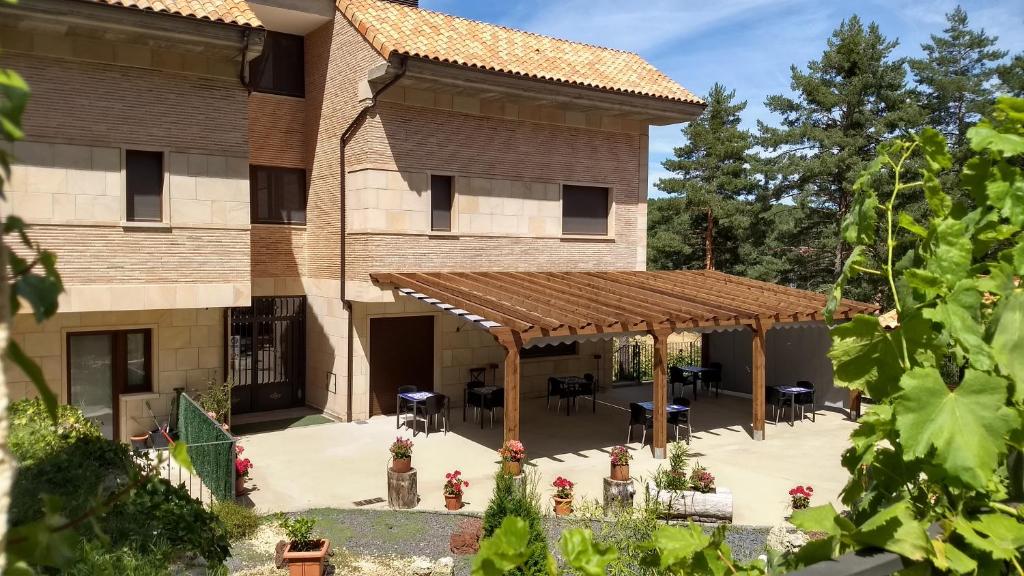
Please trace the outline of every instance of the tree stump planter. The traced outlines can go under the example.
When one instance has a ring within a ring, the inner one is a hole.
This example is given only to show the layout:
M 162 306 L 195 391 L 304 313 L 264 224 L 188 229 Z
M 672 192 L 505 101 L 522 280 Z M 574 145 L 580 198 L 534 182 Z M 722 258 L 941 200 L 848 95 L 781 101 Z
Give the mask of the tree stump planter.
M 660 502 L 663 510 L 661 517 L 668 519 L 688 519 L 701 522 L 720 523 L 732 523 L 733 513 L 733 496 L 729 489 L 718 487 L 715 493 L 702 493 L 685 490 L 681 491 L 659 490 L 653 482 L 648 482 L 648 492 L 651 498 Z
M 398 459 L 393 459 L 392 462 L 391 470 L 398 473 L 405 473 L 411 471 L 411 456 L 410 458 Z
M 413 469 L 406 472 L 399 472 L 389 468 L 388 473 L 388 504 L 393 509 L 408 509 L 415 508 L 418 502 L 417 472 Z
M 613 463 L 611 467 L 610 479 L 617 481 L 626 481 L 630 480 L 629 464 L 621 465 L 617 465 Z
M 289 576 L 322 576 L 327 555 L 330 549 L 330 542 L 327 538 L 321 541 L 321 546 L 318 550 L 301 552 L 295 552 L 291 551 L 291 543 L 288 543 L 283 554 L 283 559 L 287 564 L 289 572 Z
M 462 494 L 454 495 L 449 495 L 445 494 L 445 501 L 446 509 L 450 511 L 457 511 L 461 509 L 463 505 L 462 498 Z
M 504 461 L 503 464 L 503 469 L 505 473 L 515 477 L 516 476 L 520 476 L 522 473 L 522 462 Z
M 569 516 L 572 512 L 572 498 L 565 499 L 554 497 L 554 504 L 553 508 L 555 516 Z
M 606 512 L 617 507 L 620 508 L 632 508 L 634 497 L 636 491 L 632 480 L 619 481 L 612 478 L 604 478 L 603 503 L 603 507 Z

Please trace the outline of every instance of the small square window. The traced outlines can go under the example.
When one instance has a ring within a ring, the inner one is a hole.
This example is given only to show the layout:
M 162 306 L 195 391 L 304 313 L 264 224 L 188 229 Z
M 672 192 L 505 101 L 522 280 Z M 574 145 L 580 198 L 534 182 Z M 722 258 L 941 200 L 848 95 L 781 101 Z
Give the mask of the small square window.
M 603 236 L 608 234 L 609 203 L 609 189 L 604 187 L 566 185 L 562 187 L 562 234 L 595 235 Z
M 452 187 L 453 178 L 451 176 L 437 175 L 431 175 L 430 182 L 431 217 L 431 230 L 436 231 L 451 231 L 453 198 Z
M 259 56 L 250 62 L 250 71 L 254 90 L 259 92 L 298 97 L 304 97 L 304 40 L 303 36 L 267 31 L 262 52 Z
M 268 224 L 306 224 L 306 170 L 300 169 L 259 166 L 250 166 L 251 212 L 252 222 Z
M 162 220 L 164 169 L 163 168 L 163 152 L 126 150 L 126 220 L 131 221 L 158 222 Z

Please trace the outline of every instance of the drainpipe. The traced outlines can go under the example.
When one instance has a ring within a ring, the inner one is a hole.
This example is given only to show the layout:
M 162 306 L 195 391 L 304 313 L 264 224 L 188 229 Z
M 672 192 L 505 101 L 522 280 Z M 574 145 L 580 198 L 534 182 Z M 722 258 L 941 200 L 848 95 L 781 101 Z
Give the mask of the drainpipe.
M 347 328 L 347 366 L 346 389 L 347 394 L 346 421 L 352 421 L 353 407 L 352 401 L 353 391 L 353 351 L 354 323 L 352 311 L 352 303 L 347 299 L 345 277 L 344 273 L 346 241 L 346 211 L 345 207 L 346 193 L 345 151 L 348 143 L 362 125 L 370 111 L 376 107 L 379 95 L 396 83 L 406 72 L 407 57 L 401 56 L 396 67 L 392 62 L 388 64 L 387 71 L 395 70 L 393 76 L 378 89 L 370 94 L 369 101 L 357 114 L 348 125 L 339 139 L 339 180 L 340 202 L 340 257 L 342 268 L 340 287 L 340 297 L 348 317 Z
M 246 29 L 243 31 L 242 42 L 241 59 L 238 78 L 240 82 L 248 91 L 251 94 L 253 90 L 249 66 L 250 62 L 261 54 L 265 40 L 266 31 L 253 29 Z

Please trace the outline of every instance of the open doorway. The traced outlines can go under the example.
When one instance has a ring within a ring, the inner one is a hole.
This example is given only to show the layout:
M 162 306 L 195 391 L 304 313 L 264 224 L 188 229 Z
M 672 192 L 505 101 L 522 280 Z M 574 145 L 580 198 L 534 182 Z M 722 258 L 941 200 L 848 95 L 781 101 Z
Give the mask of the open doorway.
M 399 385 L 415 385 L 419 390 L 432 391 L 434 376 L 434 316 L 379 317 L 370 319 L 370 415 L 393 414 L 396 409 L 396 396 Z

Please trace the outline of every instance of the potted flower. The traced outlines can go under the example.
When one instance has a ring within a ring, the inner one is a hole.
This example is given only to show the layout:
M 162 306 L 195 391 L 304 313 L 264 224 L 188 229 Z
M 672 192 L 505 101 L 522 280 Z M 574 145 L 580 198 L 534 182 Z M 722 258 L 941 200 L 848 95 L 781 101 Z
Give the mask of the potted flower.
M 789 495 L 791 499 L 791 506 L 794 511 L 808 508 L 810 503 L 810 499 L 813 495 L 813 488 L 810 486 L 803 487 L 798 485 L 789 491 Z
M 253 466 L 249 458 L 241 458 L 240 456 L 244 451 L 244 447 L 236 445 L 235 472 L 236 470 L 235 483 L 235 495 L 241 495 L 245 489 L 245 482 L 249 475 L 249 471 Z
M 463 489 L 469 486 L 469 482 L 461 478 L 461 473 L 458 469 L 453 472 L 445 474 L 446 481 L 443 488 L 446 507 L 447 510 L 459 510 L 462 506 Z
M 715 478 L 706 468 L 698 465 L 692 470 L 689 481 L 689 486 L 692 491 L 698 492 L 704 494 L 716 493 Z
M 626 481 L 630 480 L 629 463 L 633 457 L 625 446 L 620 445 L 611 450 L 611 468 L 610 479 L 616 481 Z
M 329 540 L 312 536 L 315 520 L 298 516 L 291 518 L 286 518 L 280 523 L 285 532 L 288 540 L 283 553 L 283 559 L 287 563 L 290 576 L 321 576 L 330 546 Z
M 411 466 L 412 448 L 413 444 L 411 440 L 397 437 L 390 447 L 390 451 L 392 458 L 392 464 L 391 469 L 397 473 L 405 473 L 411 471 Z
M 554 503 L 554 512 L 556 516 L 567 516 L 572 512 L 573 482 L 560 476 L 551 484 L 555 489 L 555 493 L 553 497 Z
M 513 476 L 519 476 L 522 472 L 522 463 L 525 457 L 525 449 L 522 443 L 517 440 L 508 440 L 498 452 L 502 459 L 504 472 Z

